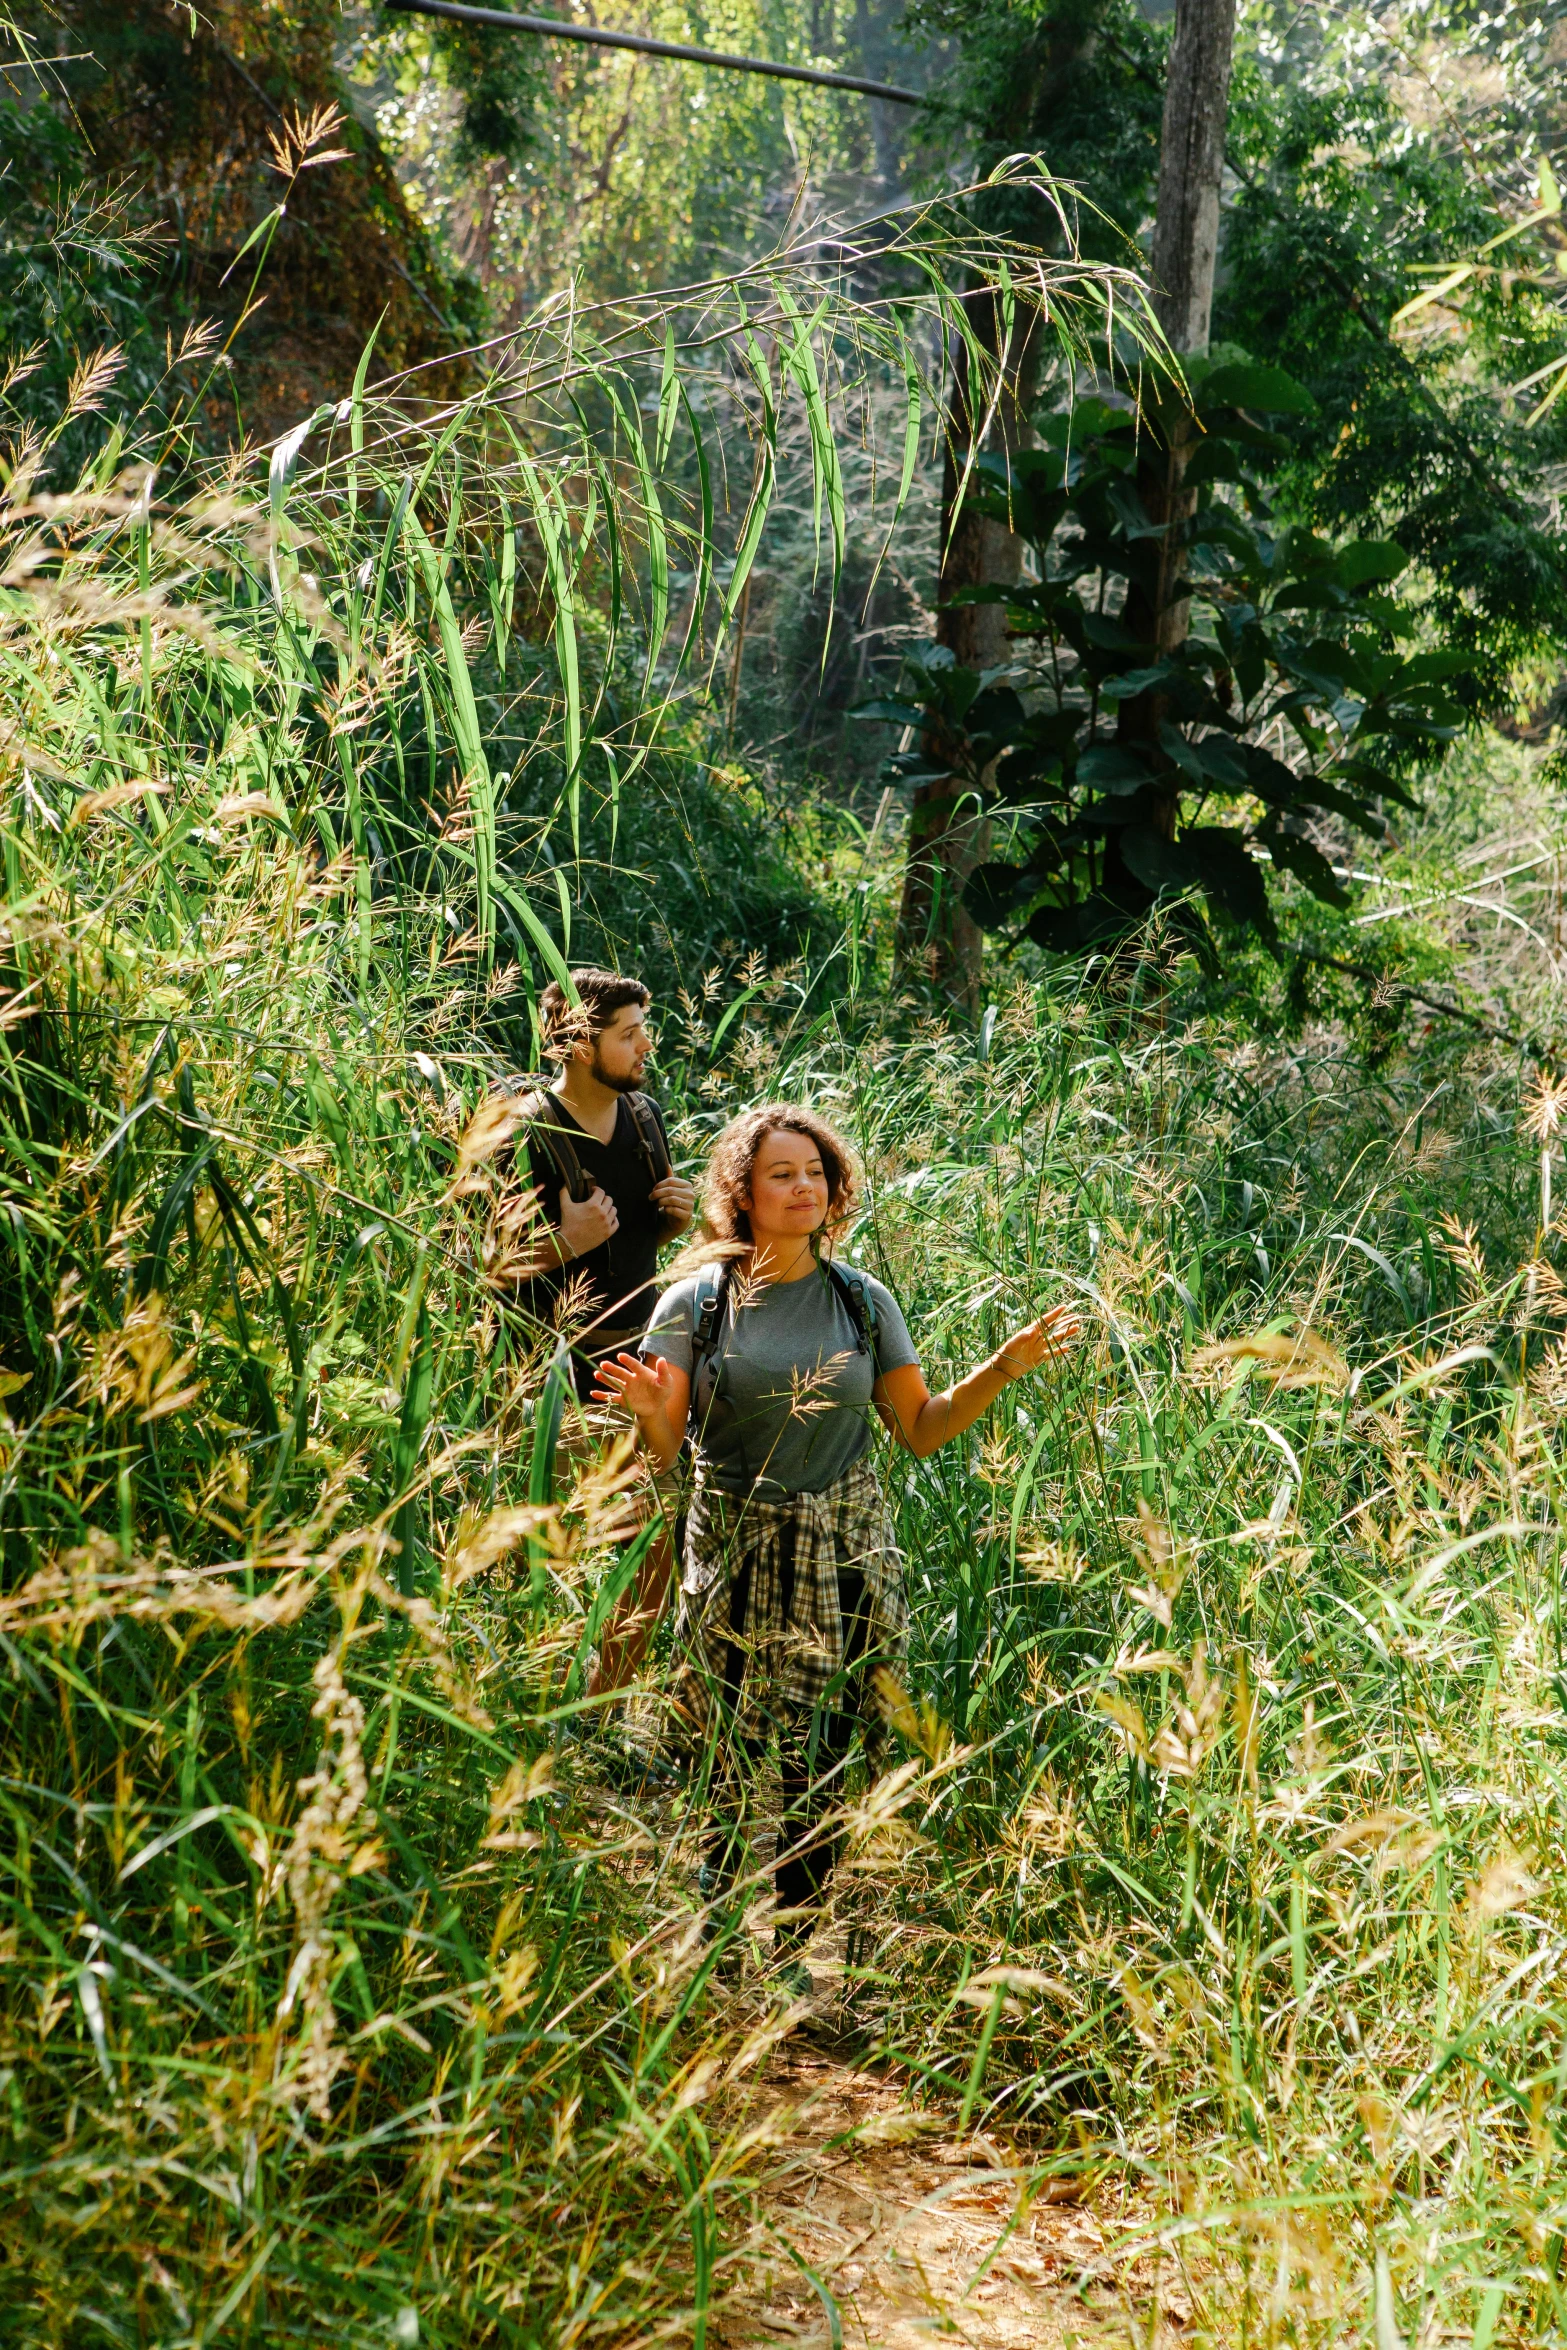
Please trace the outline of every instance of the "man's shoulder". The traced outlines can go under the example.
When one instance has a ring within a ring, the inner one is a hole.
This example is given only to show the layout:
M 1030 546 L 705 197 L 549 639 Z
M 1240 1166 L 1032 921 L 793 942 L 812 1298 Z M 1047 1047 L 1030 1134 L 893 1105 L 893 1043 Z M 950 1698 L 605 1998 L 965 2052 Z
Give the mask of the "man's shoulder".
M 563 1154 L 574 1154 L 581 1130 L 543 1079 L 519 1079 L 507 1088 L 525 1145 L 538 1166 L 558 1167 Z
M 521 1073 L 513 1073 L 493 1080 L 488 1088 L 491 1101 L 505 1104 L 530 1138 L 540 1126 L 550 1131 L 561 1130 L 559 1114 L 564 1108 L 545 1077 Z M 574 1123 L 567 1112 L 567 1135 Z
M 621 1096 L 621 1101 L 632 1129 L 645 1125 L 649 1116 L 666 1142 L 668 1137 L 667 1122 L 662 1105 L 654 1094 L 639 1090 Z

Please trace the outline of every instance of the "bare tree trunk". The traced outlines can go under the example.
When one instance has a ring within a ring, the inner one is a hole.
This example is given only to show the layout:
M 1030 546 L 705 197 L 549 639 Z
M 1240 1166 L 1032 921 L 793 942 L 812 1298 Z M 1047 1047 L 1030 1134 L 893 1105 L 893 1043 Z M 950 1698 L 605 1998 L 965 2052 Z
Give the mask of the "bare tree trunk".
M 1235 0 L 1177 0 L 1176 25 L 1168 72 L 1152 265 L 1156 312 L 1173 350 L 1182 358 L 1208 353 L 1219 236 L 1220 198 L 1233 45 Z M 1189 633 L 1189 600 L 1169 601 L 1169 590 L 1178 575 L 1183 525 L 1195 511 L 1195 495 L 1182 487 L 1182 478 L 1196 438 L 1184 416 L 1172 436 L 1162 500 L 1167 530 L 1161 545 L 1160 598 L 1155 640 L 1161 653 L 1175 649 Z
M 1168 68 L 1156 218 L 1151 257 L 1155 312 L 1174 352 L 1182 358 L 1207 354 L 1219 238 L 1220 196 L 1232 61 L 1235 0 L 1176 0 L 1175 29 Z M 1133 587 L 1128 593 L 1124 623 L 1161 655 L 1176 651 L 1189 633 L 1189 598 L 1171 595 L 1179 581 L 1185 534 L 1197 497 L 1184 487 L 1184 470 L 1197 441 L 1188 416 L 1174 414 L 1166 448 L 1153 447 L 1139 471 L 1138 487 L 1150 521 L 1164 523 L 1153 598 Z M 1120 739 L 1154 739 L 1167 697 L 1149 692 L 1122 706 Z M 1174 833 L 1178 795 L 1171 791 L 1160 803 L 1159 818 L 1167 837 Z
M 961 901 L 964 882 L 985 853 L 988 827 L 961 777 L 949 775 L 917 786 L 913 795 L 906 866 L 897 937 L 899 967 L 924 977 L 968 1009 L 978 1004 L 984 935 Z M 971 415 L 967 358 L 960 341 L 953 358 L 948 440 L 944 462 L 942 544 L 936 636 L 961 665 L 978 670 L 1001 666 L 1010 658 L 1004 604 L 948 605 L 960 587 L 1015 583 L 1021 572 L 1023 541 L 1003 523 L 957 502 L 976 421 Z M 1038 346 L 1033 321 L 1019 306 L 1011 349 L 1001 352 L 1002 388 L 983 445 L 987 452 L 1008 454 L 1024 445 Z M 970 314 L 978 339 L 994 354 L 1001 343 L 999 304 L 987 291 L 970 300 Z M 932 726 L 923 743 L 928 764 L 938 766 L 953 754 L 939 726 Z
M 1220 193 L 1232 58 L 1235 0 L 1177 0 L 1164 110 L 1156 221 L 1151 258 L 1157 316 L 1174 350 L 1182 356 L 1207 353 L 1219 233 Z

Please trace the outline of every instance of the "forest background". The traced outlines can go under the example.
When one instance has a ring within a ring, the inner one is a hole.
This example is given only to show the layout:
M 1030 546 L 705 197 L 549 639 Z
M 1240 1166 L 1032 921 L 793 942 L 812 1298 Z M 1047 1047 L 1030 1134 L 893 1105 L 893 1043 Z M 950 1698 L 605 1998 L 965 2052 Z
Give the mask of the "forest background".
M 1567 31 L 1545 10 L 1248 7 L 1237 19 L 1210 348 L 1178 340 L 1186 405 L 1146 302 L 1173 20 L 1116 0 L 648 10 L 638 28 L 920 89 L 919 109 L 365 9 L 134 5 L 27 10 L 9 28 L 0 240 L 6 427 L 0 756 L 6 764 L 3 1764 L 0 2296 L 8 2339 L 31 2343 L 706 2341 L 781 2255 L 755 2217 L 792 2125 L 753 2085 L 789 2024 L 698 1935 L 686 1788 L 634 1774 L 583 1698 L 588 1654 L 627 1574 L 612 1474 L 553 1491 L 554 1339 L 514 1309 L 519 1223 L 487 1156 L 489 1083 L 535 1058 L 534 992 L 572 956 L 632 962 L 659 992 L 664 1089 L 684 1162 L 746 1101 L 799 1089 L 849 1124 L 871 1176 L 856 1248 L 904 1297 L 934 1373 L 1065 1287 L 1094 1317 L 1083 1368 L 998 1410 L 962 1455 L 897 1483 L 917 1629 L 892 1778 L 853 1789 L 835 2027 L 904 2089 L 897 2129 L 955 2129 L 1006 2181 L 1010 2254 L 1028 2274 L 1035 2214 L 1072 2199 L 1092 2220 L 1040 2285 L 1085 2339 L 1540 2343 L 1565 2332 L 1560 1420 L 1567 1403 L 1559 1189 L 1567 255 L 1558 185 Z M 1135 609 L 1155 483 L 1198 421 L 1190 637 Z M 1053 332 L 1007 382 L 1007 320 L 1031 282 Z M 826 2267 L 800 2281 L 829 2341 L 852 2322 L 852 2292 Z

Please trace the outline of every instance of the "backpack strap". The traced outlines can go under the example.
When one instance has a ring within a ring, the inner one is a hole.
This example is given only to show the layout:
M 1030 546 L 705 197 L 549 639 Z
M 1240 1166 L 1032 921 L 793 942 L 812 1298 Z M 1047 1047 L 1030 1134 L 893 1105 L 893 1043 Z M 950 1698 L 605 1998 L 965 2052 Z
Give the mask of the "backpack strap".
M 717 1351 L 723 1320 L 729 1305 L 731 1263 L 727 1260 L 720 1268 L 711 1291 L 702 1299 L 693 1333 L 690 1390 L 692 1404 L 696 1403 L 698 1382 L 703 1369 L 711 1362 Z M 710 1395 L 700 1407 L 705 1410 L 711 1399 Z
M 661 1119 L 654 1101 L 646 1093 L 634 1092 L 626 1097 L 641 1150 L 655 1185 L 673 1172 Z
M 877 1358 L 878 1321 L 874 1299 L 863 1276 L 855 1270 L 846 1270 L 830 1262 L 827 1268 L 830 1284 L 849 1314 L 856 1332 L 858 1352 Z
M 546 1088 L 521 1095 L 518 1106 L 531 1137 L 539 1142 L 552 1162 L 573 1202 L 587 1200 L 592 1189 L 573 1144 L 569 1128 L 563 1122 L 557 1098 Z

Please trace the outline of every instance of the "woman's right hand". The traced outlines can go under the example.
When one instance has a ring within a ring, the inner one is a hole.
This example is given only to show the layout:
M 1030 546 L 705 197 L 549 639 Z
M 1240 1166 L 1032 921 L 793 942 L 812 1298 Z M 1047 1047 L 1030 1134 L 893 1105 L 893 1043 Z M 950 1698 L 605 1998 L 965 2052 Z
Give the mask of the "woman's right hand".
M 624 1351 L 599 1363 L 591 1399 L 596 1403 L 621 1406 L 641 1423 L 658 1418 L 673 1400 L 673 1365 L 659 1357 L 645 1358 Z
M 1008 1338 L 992 1359 L 996 1367 L 1008 1381 L 1014 1381 L 1069 1352 L 1082 1336 L 1082 1321 L 1075 1307 L 1064 1304 L 1051 1309 L 1042 1317 Z

